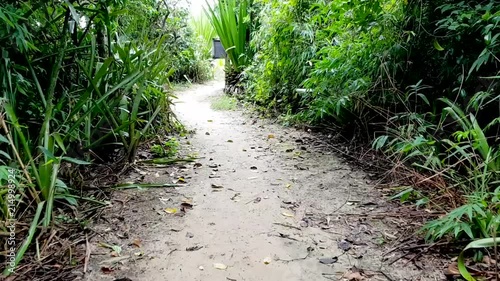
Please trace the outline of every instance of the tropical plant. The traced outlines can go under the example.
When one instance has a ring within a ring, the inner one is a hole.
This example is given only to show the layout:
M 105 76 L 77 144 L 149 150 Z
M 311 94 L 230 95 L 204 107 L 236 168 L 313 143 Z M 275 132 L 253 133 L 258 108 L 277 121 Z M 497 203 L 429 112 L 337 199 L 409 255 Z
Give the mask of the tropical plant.
M 226 63 L 225 74 L 225 81 L 226 85 L 225 92 L 229 94 L 235 94 L 241 91 L 241 73 L 244 69 L 251 61 L 253 57 L 253 51 L 249 44 L 252 32 L 251 31 L 252 22 L 250 10 L 252 4 L 252 0 L 244 0 L 240 1 L 232 0 L 218 0 L 214 8 L 206 2 L 208 9 L 204 10 L 220 39 L 221 43 L 225 49 L 230 63 Z
M 0 44 L 3 59 L 0 65 L 0 166 L 0 212 L 2 220 L 13 218 L 28 222 L 31 226 L 15 259 L 16 266 L 22 259 L 39 227 L 51 228 L 61 216 L 56 215 L 62 205 L 76 206 L 79 198 L 99 204 L 103 203 L 74 193 L 83 186 L 65 170 L 77 170 L 83 165 L 112 160 L 134 162 L 137 149 L 142 140 L 152 135 L 172 132 L 177 126 L 170 108 L 173 97 L 167 90 L 175 72 L 190 79 L 191 74 L 181 70 L 192 66 L 183 64 L 179 56 L 172 58 L 171 53 L 184 55 L 193 50 L 185 10 L 172 9 L 175 13 L 168 13 L 164 4 L 157 6 L 155 1 L 88 1 L 81 3 L 66 1 L 24 1 L 0 3 Z M 144 26 L 134 8 L 144 9 L 152 26 Z M 170 25 L 168 32 L 151 27 L 162 21 L 169 23 L 182 22 L 186 24 Z M 171 32 L 179 32 L 187 39 L 184 45 L 169 37 Z M 10 195 L 9 183 L 15 179 L 15 196 Z M 6 202 L 15 204 L 17 212 L 10 213 Z M 9 171 L 15 171 L 14 179 L 9 178 Z

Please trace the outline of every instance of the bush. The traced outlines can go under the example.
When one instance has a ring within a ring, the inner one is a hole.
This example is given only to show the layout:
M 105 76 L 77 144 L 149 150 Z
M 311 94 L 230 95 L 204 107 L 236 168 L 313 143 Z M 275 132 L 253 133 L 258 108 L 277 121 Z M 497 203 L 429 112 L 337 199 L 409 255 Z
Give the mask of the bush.
M 354 140 L 373 142 L 373 148 L 383 150 L 393 161 L 402 161 L 430 178 L 439 177 L 446 181 L 447 189 L 463 196 L 454 200 L 458 208 L 445 217 L 430 223 L 425 227 L 429 239 L 438 239 L 446 236 L 478 238 L 498 235 L 498 208 L 500 123 L 499 67 L 500 37 L 500 7 L 496 1 L 458 1 L 450 0 L 430 1 L 422 0 L 394 1 L 390 0 L 316 1 L 301 0 L 285 1 L 256 1 L 260 6 L 260 27 L 254 34 L 252 42 L 256 50 L 256 57 L 246 71 L 248 82 L 246 98 L 258 104 L 265 110 L 277 110 L 293 115 L 293 119 L 323 126 L 338 126 Z M 416 193 L 426 195 L 444 192 L 424 190 Z M 428 200 L 418 201 L 427 204 Z
M 171 80 L 201 80 L 206 78 L 207 63 L 195 51 L 194 37 L 187 23 L 187 10 L 178 6 L 178 1 L 113 1 L 36 1 L 4 1 L 0 5 L 0 44 L 2 55 L 0 67 L 0 180 L 0 216 L 3 221 L 20 220 L 31 225 L 22 247 L 18 249 L 15 264 L 19 263 L 30 246 L 39 224 L 45 228 L 54 225 L 63 204 L 78 205 L 77 199 L 96 200 L 81 197 L 81 180 L 78 186 L 73 172 L 83 165 L 112 160 L 119 163 L 124 161 L 133 162 L 139 145 L 144 139 L 154 134 L 168 134 L 176 127 L 170 107 L 173 97 L 168 90 Z M 17 183 L 13 197 L 8 187 L 11 182 Z M 15 206 L 14 211 L 6 207 Z M 7 267 L 5 274 L 11 273 Z

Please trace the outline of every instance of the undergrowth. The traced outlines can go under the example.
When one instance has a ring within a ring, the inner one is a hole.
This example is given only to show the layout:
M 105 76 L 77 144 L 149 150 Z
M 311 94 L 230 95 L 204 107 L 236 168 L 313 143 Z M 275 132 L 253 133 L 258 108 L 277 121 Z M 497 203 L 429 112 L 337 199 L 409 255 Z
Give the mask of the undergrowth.
M 224 96 L 217 97 L 212 100 L 211 104 L 211 108 L 218 111 L 228 111 L 235 110 L 237 107 L 237 101 L 235 98 L 224 95 Z
M 327 1 L 298 0 L 294 1 L 256 0 L 260 26 L 253 34 L 252 43 L 255 53 L 252 63 L 244 72 L 247 83 L 245 99 L 260 106 L 265 111 L 278 111 L 285 115 L 287 121 L 305 122 L 328 129 L 334 128 L 352 142 L 371 143 L 374 150 L 379 151 L 410 174 L 418 174 L 419 181 L 395 197 L 404 201 L 414 198 L 419 207 L 436 206 L 447 211 L 446 215 L 425 225 L 423 230 L 428 240 L 447 239 L 473 239 L 497 237 L 499 233 L 500 148 L 500 69 L 500 6 L 497 1 L 410 0 L 406 1 L 379 0 Z
M 154 0 L 45 1 L 20 0 L 0 2 L 0 49 L 2 59 L 0 65 L 0 236 L 5 240 L 10 233 L 16 233 L 17 238 L 3 244 L 2 252 L 16 253 L 9 255 L 3 275 L 11 275 L 24 259 L 31 261 L 35 267 L 21 267 L 25 275 L 34 280 L 51 277 L 44 261 L 57 261 L 59 267 L 49 267 L 56 271 L 66 266 L 79 266 L 72 258 L 76 245 L 64 243 L 62 249 L 42 247 L 41 240 L 52 232 L 83 230 L 93 211 L 110 203 L 99 199 L 91 191 L 113 183 L 129 163 L 134 163 L 139 145 L 154 136 L 167 136 L 180 128 L 170 108 L 175 97 L 171 91 L 171 83 L 182 81 L 201 81 L 211 78 L 212 70 L 205 53 L 199 51 L 198 43 L 188 22 L 188 11 L 178 0 L 158 2 Z M 177 144 L 172 140 L 160 146 L 159 154 L 174 156 Z M 64 224 L 82 222 L 66 228 Z M 104 179 L 108 176 L 114 179 L 108 181 Z

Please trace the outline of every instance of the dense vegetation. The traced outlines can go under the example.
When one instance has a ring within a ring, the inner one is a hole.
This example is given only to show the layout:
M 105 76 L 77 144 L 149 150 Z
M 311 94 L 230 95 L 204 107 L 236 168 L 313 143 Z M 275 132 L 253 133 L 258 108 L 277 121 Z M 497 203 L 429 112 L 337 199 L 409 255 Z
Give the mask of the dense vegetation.
M 94 198 L 85 197 L 83 182 L 93 175 L 78 172 L 82 165 L 92 164 L 134 162 L 139 144 L 153 135 L 169 134 L 179 126 L 169 110 L 173 97 L 169 91 L 171 82 L 202 81 L 213 77 L 207 52 L 201 52 L 199 46 L 207 43 L 191 29 L 188 11 L 178 1 L 132 0 L 66 1 L 26 0 L 22 1 L 1 1 L 0 6 L 0 46 L 1 50 L 0 77 L 0 181 L 0 213 L 3 251 L 8 251 L 13 244 L 3 242 L 15 230 L 17 235 L 15 260 L 8 260 L 4 275 L 19 262 L 34 240 L 37 227 L 51 228 L 65 222 L 59 215 L 62 206 L 74 209 L 82 200 L 103 204 Z M 18 226 L 23 224 L 30 226 L 29 230 Z
M 408 174 L 419 174 L 418 179 L 409 182 L 409 186 L 396 195 L 400 200 L 449 211 L 448 215 L 427 224 L 424 229 L 429 241 L 446 237 L 473 239 L 495 237 L 499 234 L 500 169 L 500 71 L 500 2 L 496 1 L 356 0 L 321 1 L 303 0 L 281 1 L 277 0 L 257 0 L 253 1 L 219 1 L 219 6 L 229 2 L 249 3 L 248 13 L 257 15 L 252 22 L 254 30 L 237 44 L 249 47 L 247 51 L 238 47 L 231 51 L 240 53 L 237 57 L 253 56 L 253 60 L 236 61 L 228 54 L 233 64 L 243 75 L 236 83 L 245 83 L 246 91 L 239 97 L 257 105 L 267 112 L 271 111 L 283 115 L 286 121 L 307 122 L 319 126 L 337 128 L 348 139 L 362 143 L 372 143 L 374 148 L 396 163 L 395 167 L 407 166 Z M 232 31 L 237 28 L 238 23 L 233 23 Z
M 212 78 L 210 62 L 212 38 L 218 33 L 229 57 L 226 66 L 226 91 L 290 122 L 304 122 L 325 128 L 333 127 L 352 143 L 367 144 L 409 175 L 401 180 L 407 185 L 394 196 L 402 201 L 444 211 L 447 215 L 427 223 L 423 229 L 427 240 L 448 239 L 466 240 L 487 239 L 468 246 L 474 248 L 493 245 L 500 229 L 500 82 L 500 1 L 414 0 L 220 0 L 200 18 L 192 19 L 179 0 L 94 0 L 86 1 L 8 0 L 0 3 L 0 105 L 0 217 L 0 234 L 3 239 L 20 220 L 24 226 L 12 266 L 18 264 L 32 246 L 38 228 L 50 228 L 61 224 L 60 209 L 73 209 L 83 201 L 102 203 L 83 192 L 85 179 L 79 169 L 92 164 L 134 162 L 140 144 L 154 135 L 167 135 L 180 127 L 169 109 L 174 95 L 170 92 L 172 82 L 198 82 Z M 151 152 L 160 157 L 172 157 L 178 146 L 176 138 L 153 146 Z M 473 280 L 462 265 L 460 271 L 467 280 Z

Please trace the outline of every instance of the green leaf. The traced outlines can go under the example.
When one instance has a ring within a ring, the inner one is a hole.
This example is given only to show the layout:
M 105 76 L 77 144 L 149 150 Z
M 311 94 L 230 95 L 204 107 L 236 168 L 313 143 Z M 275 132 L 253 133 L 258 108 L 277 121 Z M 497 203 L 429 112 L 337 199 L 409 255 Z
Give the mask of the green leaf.
M 52 152 L 45 148 L 46 147 L 39 146 L 39 148 L 46 157 L 50 160 L 55 160 L 57 159 Z
M 42 212 L 45 201 L 38 203 L 34 218 L 32 220 L 27 236 L 24 241 L 23 243 L 17 252 L 14 262 L 14 268 L 12 268 L 13 271 L 22 259 L 26 251 L 29 247 L 30 246 L 36 232 L 41 213 Z M 4 277 L 5 276 L 9 276 L 11 273 L 11 268 L 6 268 L 3 272 Z
M 66 196 L 62 194 L 61 195 L 57 195 L 53 198 L 56 199 L 63 200 L 67 201 L 70 205 L 74 206 L 78 206 L 78 204 L 77 200 L 73 197 L 69 196 Z
M 59 133 L 57 133 L 53 135 L 54 139 L 59 147 L 65 154 L 67 153 L 66 150 L 64 143 Z
M 434 39 L 433 44 L 435 49 L 439 51 L 444 51 L 444 48 L 438 43 L 437 39 Z
M 85 161 L 69 157 L 62 157 L 62 160 L 66 160 L 65 161 L 80 165 L 88 165 L 92 164 L 92 163 Z
M 414 190 L 413 188 L 409 188 L 395 195 L 390 198 L 392 200 L 400 198 L 401 202 L 402 202 L 406 201 Z
M 470 249 L 487 248 L 492 247 L 496 245 L 500 242 L 500 238 L 483 238 L 485 239 L 480 239 L 472 242 L 468 244 L 460 254 L 458 258 L 458 267 L 460 274 L 461 272 L 462 277 L 468 281 L 475 281 L 476 279 L 469 273 L 465 264 L 464 252 Z
M 0 155 L 1 155 L 10 160 L 12 160 L 11 156 L 7 153 L 5 151 L 1 151 L 0 149 Z
M 473 233 L 469 225 L 470 224 L 464 223 L 462 223 L 461 226 L 462 230 L 472 239 L 474 239 L 475 238 Z
M 8 139 L 2 135 L 0 133 L 0 142 L 5 143 L 10 143 Z

